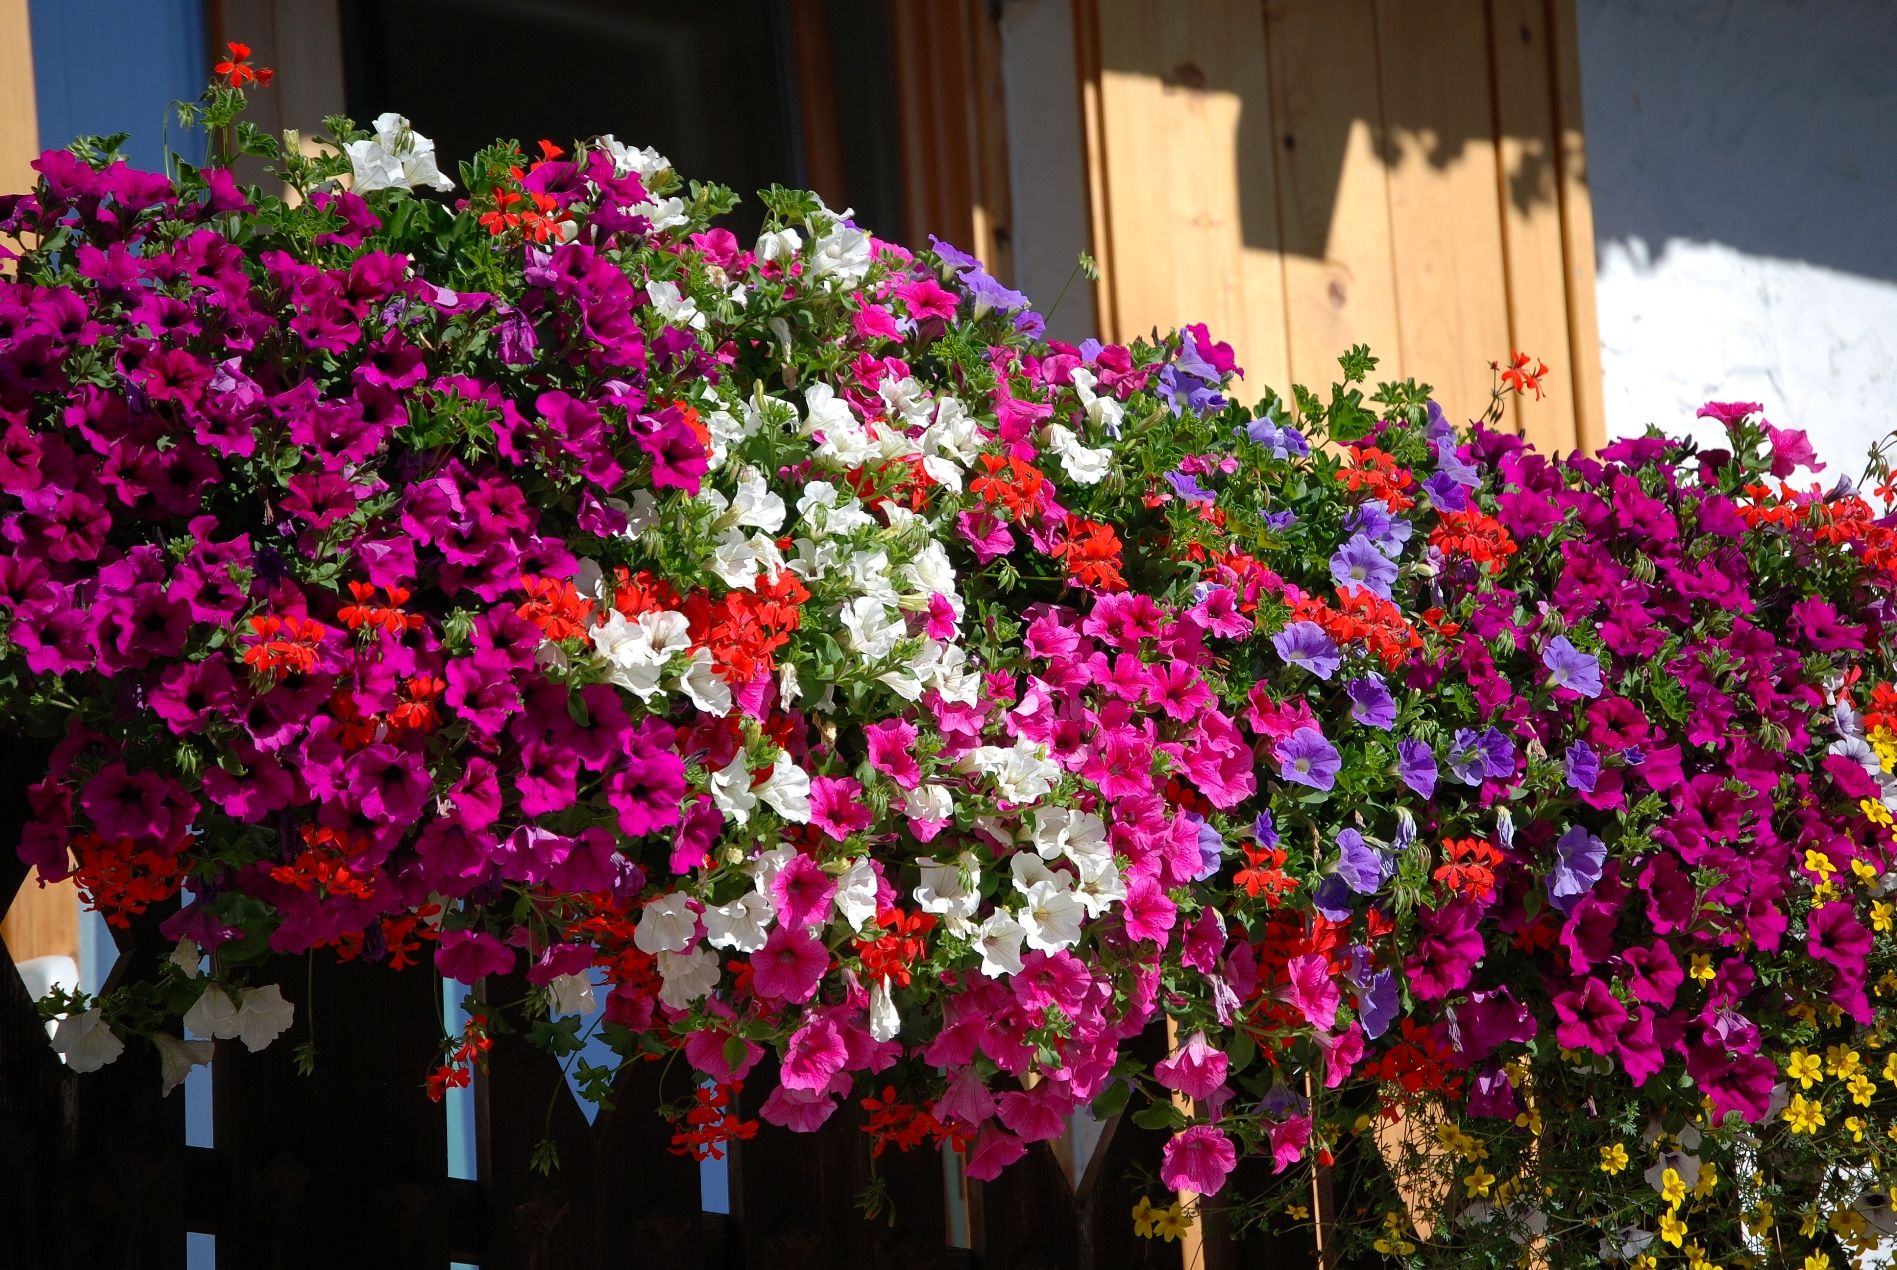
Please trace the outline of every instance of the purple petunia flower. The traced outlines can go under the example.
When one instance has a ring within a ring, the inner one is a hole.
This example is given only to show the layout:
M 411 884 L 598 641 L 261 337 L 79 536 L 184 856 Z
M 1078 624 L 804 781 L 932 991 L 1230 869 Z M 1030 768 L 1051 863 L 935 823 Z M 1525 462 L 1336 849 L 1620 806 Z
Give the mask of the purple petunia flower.
M 1515 768 L 1515 755 L 1512 745 L 1504 735 L 1491 726 L 1479 734 L 1471 729 L 1457 729 L 1449 758 L 1450 773 L 1461 783 L 1478 787 L 1487 779 L 1498 779 L 1513 775 Z
M 1542 652 L 1542 663 L 1551 673 L 1550 687 L 1566 688 L 1586 698 L 1597 698 L 1603 690 L 1598 656 L 1578 650 L 1564 634 L 1551 640 Z
M 1405 785 L 1425 799 L 1432 797 L 1438 778 L 1437 762 L 1430 746 L 1421 740 L 1405 739 L 1398 743 L 1398 775 Z
M 1198 502 L 1211 502 L 1216 500 L 1215 493 L 1202 487 L 1193 475 L 1179 470 L 1171 470 L 1164 475 L 1176 494 L 1184 500 Z
M 1345 828 L 1336 836 L 1341 855 L 1335 872 L 1355 893 L 1367 895 L 1375 893 L 1394 872 L 1394 864 L 1389 854 L 1370 844 L 1359 831 L 1353 828 Z
M 1563 914 L 1570 914 L 1582 896 L 1588 893 L 1601 878 L 1606 858 L 1606 847 L 1602 840 L 1576 825 L 1567 830 L 1557 842 L 1555 867 L 1545 880 L 1550 903 Z
M 1394 1020 L 1400 1004 L 1400 997 L 1394 971 L 1384 970 L 1371 975 L 1367 987 L 1360 991 L 1358 999 L 1358 1015 L 1366 1038 L 1374 1040 L 1382 1036 Z
M 1397 717 L 1397 707 L 1382 678 L 1374 673 L 1350 681 L 1346 691 L 1352 702 L 1351 717 L 1359 723 L 1384 730 L 1393 727 Z
M 1336 643 L 1315 622 L 1297 621 L 1289 624 L 1273 638 L 1274 647 L 1287 664 L 1304 668 L 1321 679 L 1328 680 L 1342 663 Z
M 1599 756 L 1585 740 L 1578 740 L 1566 750 L 1565 763 L 1565 779 L 1568 786 L 1582 793 L 1593 793 L 1599 777 L 1601 768 Z
M 1276 747 L 1275 755 L 1281 766 L 1281 774 L 1284 779 L 1326 792 L 1333 788 L 1336 775 L 1341 769 L 1341 756 L 1317 728 L 1300 727 Z
M 1250 440 L 1270 450 L 1277 459 L 1308 456 L 1310 452 L 1309 443 L 1299 430 L 1288 424 L 1282 424 L 1268 416 L 1262 416 L 1251 421 L 1244 430 Z
M 1367 590 L 1381 599 L 1391 599 L 1391 589 L 1398 575 L 1397 566 L 1366 536 L 1359 534 L 1349 539 L 1330 559 L 1330 568 L 1333 579 L 1342 590 L 1353 595 L 1362 590 Z
M 1253 834 L 1260 847 L 1267 850 L 1277 847 L 1279 839 L 1271 813 L 1267 810 L 1259 812 L 1254 822 Z
M 1344 527 L 1347 532 L 1368 538 L 1386 555 L 1394 558 L 1399 555 L 1411 536 L 1412 526 L 1408 520 L 1391 514 L 1386 503 L 1378 498 L 1361 503 L 1348 517 Z

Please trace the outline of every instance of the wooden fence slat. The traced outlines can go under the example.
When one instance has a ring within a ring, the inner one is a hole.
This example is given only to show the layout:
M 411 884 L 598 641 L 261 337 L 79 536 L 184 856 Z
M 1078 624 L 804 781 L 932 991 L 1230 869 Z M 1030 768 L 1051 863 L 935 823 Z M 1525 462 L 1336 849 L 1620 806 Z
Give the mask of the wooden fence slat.
M 1391 378 L 1408 372 L 1401 359 L 1386 171 L 1374 139 L 1381 112 L 1376 76 L 1366 68 L 1366 50 L 1376 47 L 1373 0 L 1341 0 L 1322 6 L 1295 0 L 1266 0 L 1265 12 L 1277 152 L 1291 377 L 1324 394 L 1337 375 L 1337 359 L 1351 344 L 1364 343 L 1385 360 L 1378 374 Z
M 477 1171 L 489 1202 L 484 1270 L 526 1270 L 587 1264 L 594 1253 L 594 1210 L 598 1178 L 592 1166 L 593 1134 L 552 1058 L 515 1032 L 495 1034 L 485 1070 L 476 1077 Z M 498 1004 L 518 1001 L 528 989 L 524 976 L 513 975 L 484 982 L 485 999 Z M 531 1167 L 535 1149 L 543 1139 L 554 1142 L 562 1166 L 545 1177 Z
M 1552 371 L 1545 381 L 1542 401 L 1514 401 L 1510 411 L 1524 435 L 1543 451 L 1572 449 L 1576 435 L 1575 382 L 1579 370 L 1571 361 L 1566 255 L 1557 184 L 1555 116 L 1551 78 L 1550 28 L 1545 0 L 1489 0 L 1496 128 L 1500 155 L 1500 190 L 1509 285 L 1511 345 L 1547 361 Z
M 213 1069 L 216 1151 L 223 1168 L 226 1195 L 217 1230 L 220 1263 L 245 1267 L 323 1270 L 351 1261 L 445 1268 L 449 1245 L 445 1118 L 441 1105 L 427 1099 L 423 1085 L 437 1054 L 439 981 L 427 963 L 396 973 L 386 965 L 337 963 L 323 950 L 304 968 L 290 958 L 270 963 L 285 997 L 298 1007 L 293 1028 L 260 1053 L 250 1054 L 239 1041 L 220 1041 Z M 314 1073 L 306 1078 L 295 1071 L 294 1047 L 313 1035 L 317 1049 Z
M 693 1087 L 693 1074 L 682 1058 L 676 1062 L 640 1061 L 623 1070 L 615 1085 L 612 1110 L 602 1110 L 594 1128 L 595 1146 L 590 1160 L 569 1165 L 590 1168 L 598 1178 L 595 1220 L 596 1247 L 609 1256 L 614 1249 L 637 1250 L 653 1264 L 670 1267 L 717 1266 L 723 1254 L 704 1220 L 699 1165 L 695 1157 L 674 1155 L 670 1146 L 675 1127 L 658 1113 L 662 1103 L 686 1101 Z
M 1388 188 L 1402 367 L 1433 384 L 1436 399 L 1456 423 L 1475 417 L 1489 404 L 1492 375 L 1487 363 L 1508 354 L 1508 301 L 1491 103 L 1484 89 L 1491 74 L 1484 7 L 1469 0 L 1426 6 L 1402 0 L 1377 0 L 1377 60 L 1382 86 L 1384 150 L 1388 156 Z

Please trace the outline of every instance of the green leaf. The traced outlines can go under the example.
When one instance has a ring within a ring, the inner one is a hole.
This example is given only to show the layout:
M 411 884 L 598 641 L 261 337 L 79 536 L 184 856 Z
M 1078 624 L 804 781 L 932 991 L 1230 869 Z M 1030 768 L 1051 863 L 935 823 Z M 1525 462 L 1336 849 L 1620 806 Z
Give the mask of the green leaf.
M 1088 1113 L 1096 1120 L 1104 1123 L 1110 1121 L 1119 1115 L 1129 1101 L 1132 1087 L 1130 1082 L 1123 1080 L 1114 1080 L 1092 1101 Z

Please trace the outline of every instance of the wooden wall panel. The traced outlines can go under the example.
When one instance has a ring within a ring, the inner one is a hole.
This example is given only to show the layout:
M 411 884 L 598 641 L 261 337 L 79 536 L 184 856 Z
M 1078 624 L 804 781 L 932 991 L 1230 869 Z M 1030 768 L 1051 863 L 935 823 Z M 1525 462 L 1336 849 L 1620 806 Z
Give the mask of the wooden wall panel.
M 1602 365 L 1595 292 L 1595 239 L 1587 174 L 1575 8 L 1573 0 L 1550 0 L 1558 139 L 1557 167 L 1562 218 L 1570 337 L 1568 351 L 1575 402 L 1575 423 L 1578 446 L 1591 451 L 1606 443 Z
M 1477 416 L 1489 405 L 1492 377 L 1486 363 L 1508 352 L 1508 297 L 1490 101 L 1470 87 L 1488 79 L 1488 25 L 1480 5 L 1422 5 L 1410 0 L 1377 0 L 1377 63 L 1382 87 L 1390 224 L 1402 371 L 1433 384 L 1436 399 L 1457 422 Z
M 925 245 L 931 232 L 978 256 L 1005 283 L 1012 275 L 1008 225 L 1012 216 L 1008 179 L 1008 143 L 998 36 L 993 15 L 984 0 L 899 0 L 890 8 L 907 237 L 912 244 Z
M 1511 346 L 1545 360 L 1553 371 L 1544 382 L 1544 398 L 1540 403 L 1513 401 L 1510 411 L 1518 429 L 1541 449 L 1567 449 L 1575 445 L 1575 368 L 1571 362 L 1566 253 L 1555 162 L 1556 131 L 1547 0 L 1490 0 L 1495 121 L 1501 155 L 1500 194 L 1509 285 Z
M 1104 271 L 1097 298 L 1104 336 L 1120 340 L 1201 318 L 1232 343 L 1258 383 L 1328 386 L 1345 347 L 1365 342 L 1382 358 L 1378 376 L 1428 379 L 1451 416 L 1466 419 L 1485 408 L 1493 378 L 1488 365 L 1519 347 L 1550 364 L 1542 403 L 1511 403 L 1505 421 L 1548 449 L 1600 443 L 1599 349 L 1593 311 L 1593 254 L 1573 44 L 1573 0 L 1184 0 L 1160 6 L 1130 0 L 1072 0 L 1095 252 Z
M 29 189 L 36 175 L 28 166 L 40 153 L 37 110 L 28 0 L 0 0 L 0 178 L 7 192 Z
M 1233 343 L 1253 385 L 1283 385 L 1289 366 L 1283 309 L 1284 276 L 1269 117 L 1269 81 L 1260 9 L 1255 0 L 1208 0 L 1200 4 L 1155 6 L 1136 0 L 1102 0 L 1099 15 L 1098 153 L 1103 154 L 1104 235 L 1112 295 L 1111 337 L 1122 340 L 1196 321 L 1206 322 L 1215 338 Z M 1217 154 L 1238 155 L 1238 161 L 1207 162 Z
M 1303 0 L 1267 0 L 1265 8 L 1280 196 L 1291 378 L 1323 390 L 1337 374 L 1336 358 L 1351 344 L 1366 343 L 1383 358 L 1382 373 L 1402 374 L 1387 170 L 1376 149 L 1382 99 L 1375 74 L 1376 22 L 1374 0 L 1342 0 L 1322 5 Z

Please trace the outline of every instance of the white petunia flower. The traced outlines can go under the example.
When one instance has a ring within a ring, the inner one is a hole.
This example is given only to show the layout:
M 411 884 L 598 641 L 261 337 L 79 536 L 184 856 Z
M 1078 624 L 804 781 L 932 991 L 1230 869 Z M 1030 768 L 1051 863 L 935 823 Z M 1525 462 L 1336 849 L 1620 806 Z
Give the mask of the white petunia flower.
M 808 823 L 811 815 L 810 794 L 811 785 L 809 774 L 792 762 L 787 752 L 779 750 L 773 762 L 770 776 L 755 788 L 756 795 L 786 820 L 796 823 Z
M 871 237 L 861 229 L 839 226 L 816 240 L 812 247 L 811 258 L 814 275 L 821 278 L 833 278 L 846 287 L 853 287 L 863 280 L 871 265 Z
M 193 1067 L 209 1065 L 214 1053 L 214 1043 L 209 1040 L 189 1040 L 164 1032 L 152 1033 L 151 1039 L 159 1055 L 161 1067 L 161 1096 L 168 1096 L 184 1082 Z
M 207 985 L 196 1001 L 183 1016 L 182 1023 L 186 1030 L 200 1037 L 227 1039 L 236 1035 L 237 1002 L 220 986 L 214 983 Z
M 612 158 L 616 175 L 621 176 L 636 174 L 642 182 L 663 171 L 672 168 L 671 161 L 652 147 L 630 147 L 620 142 L 610 133 L 599 138 L 601 146 Z
M 81 1013 L 67 1015 L 59 1020 L 52 1038 L 53 1047 L 61 1054 L 72 1071 L 82 1073 L 96 1071 L 116 1060 L 124 1051 L 124 1043 L 105 1022 L 100 1007 L 95 1006 Z
M 788 511 L 782 498 L 770 490 L 764 474 L 753 468 L 746 467 L 740 474 L 737 492 L 732 502 L 737 524 L 760 529 L 772 534 L 780 532 Z
M 682 951 L 691 945 L 697 934 L 698 916 L 689 906 L 687 896 L 681 892 L 673 892 L 655 899 L 642 910 L 634 932 L 634 943 L 641 951 L 651 954 Z
M 679 685 L 700 711 L 718 717 L 725 717 L 733 707 L 733 698 L 729 685 L 715 674 L 709 650 L 702 648 L 695 651 L 686 669 L 680 677 Z
M 707 942 L 713 946 L 748 953 L 757 951 L 764 946 L 774 914 L 773 904 L 767 896 L 754 890 L 725 905 L 707 906 L 704 915 Z
M 1083 445 L 1071 429 L 1060 423 L 1049 423 L 1043 431 L 1047 448 L 1059 458 L 1068 476 L 1077 483 L 1085 485 L 1097 484 L 1109 473 L 1112 461 L 1112 452 L 1106 448 L 1091 448 Z
M 998 909 L 981 923 L 975 943 L 980 952 L 982 972 L 993 979 L 1022 971 L 1022 945 L 1026 931 L 1011 913 L 1003 909 Z
M 945 787 L 933 784 L 920 784 L 905 795 L 904 814 L 914 820 L 947 820 L 953 816 L 953 805 L 951 795 Z
M 707 949 L 700 947 L 685 953 L 661 952 L 656 955 L 656 964 L 662 980 L 658 999 L 669 1008 L 683 1009 L 692 1002 L 708 995 L 717 988 L 721 970 L 720 959 Z
M 878 884 L 876 875 L 867 859 L 857 859 L 839 879 L 833 901 L 838 912 L 852 931 L 859 930 L 875 918 L 878 910 Z
M 577 1014 L 589 1015 L 596 1010 L 597 1004 L 592 983 L 585 973 L 571 973 L 557 976 L 548 982 L 553 995 L 552 1011 L 556 1016 Z
M 907 634 L 906 626 L 900 615 L 879 599 L 869 596 L 862 596 L 842 606 L 839 617 L 847 632 L 846 647 L 862 656 L 867 661 L 877 661 L 891 653 L 897 642 Z
M 1025 932 L 1025 942 L 1030 947 L 1047 953 L 1071 947 L 1080 941 L 1084 907 L 1072 890 L 1055 881 L 1038 883 L 1028 891 L 1026 903 L 1019 918 Z
M 203 950 L 188 936 L 182 936 L 167 960 L 182 971 L 187 978 L 197 978 L 202 972 Z
M 408 120 L 402 115 L 390 112 L 376 118 L 373 137 L 349 142 L 343 148 L 351 162 L 354 192 L 360 194 L 387 189 L 426 186 L 444 192 L 453 189 L 453 182 L 438 169 L 433 141 L 413 131 Z
M 645 289 L 652 306 L 667 323 L 688 327 L 694 330 L 704 330 L 707 324 L 706 316 L 698 310 L 695 300 L 684 295 L 676 284 L 669 280 L 654 280 L 647 283 Z
M 711 775 L 710 791 L 715 805 L 721 812 L 741 825 L 747 822 L 750 814 L 757 804 L 757 799 L 752 790 L 753 778 L 741 753 L 729 764 Z
M 251 1052 L 260 1052 L 290 1027 L 294 1017 L 294 1006 L 283 997 L 279 986 L 272 984 L 264 987 L 244 990 L 235 1023 L 236 1035 Z
M 894 1039 L 900 1031 L 900 1016 L 893 1003 L 889 979 L 885 976 L 878 978 L 872 986 L 869 995 L 869 1028 L 872 1038 L 878 1042 L 886 1042 Z
M 756 243 L 755 254 L 760 263 L 783 261 L 788 262 L 803 245 L 803 238 L 794 228 L 762 233 Z

